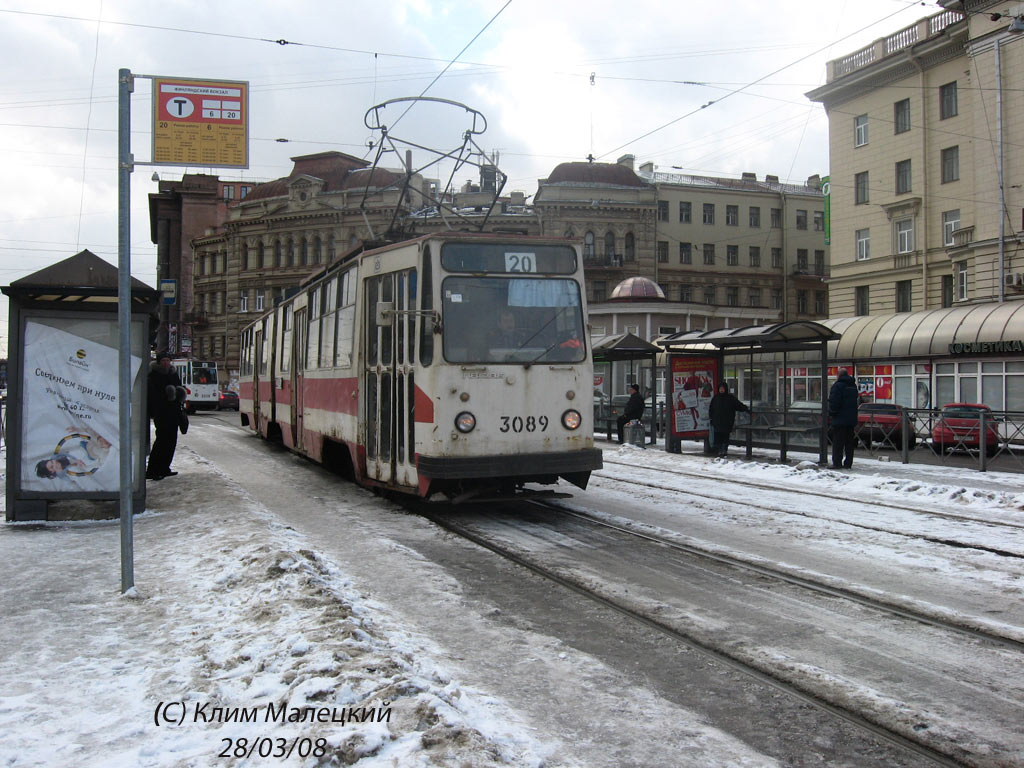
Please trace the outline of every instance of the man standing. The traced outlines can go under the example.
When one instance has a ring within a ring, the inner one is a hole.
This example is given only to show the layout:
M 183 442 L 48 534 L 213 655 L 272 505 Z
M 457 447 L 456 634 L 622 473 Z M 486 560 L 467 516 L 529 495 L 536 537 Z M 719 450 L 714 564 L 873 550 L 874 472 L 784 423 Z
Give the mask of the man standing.
M 629 384 L 630 395 L 623 413 L 618 417 L 617 422 L 618 441 L 621 445 L 624 441 L 624 425 L 630 421 L 639 419 L 642 417 L 645 406 L 643 399 L 639 393 L 639 386 L 635 383 Z
M 726 457 L 731 433 L 735 424 L 735 416 L 738 411 L 749 412 L 749 407 L 733 395 L 730 391 L 727 383 L 723 381 L 718 384 L 718 390 L 709 403 L 709 420 L 713 438 L 712 447 L 719 457 Z
M 846 368 L 840 368 L 838 378 L 831 388 L 828 400 L 832 442 L 832 468 L 851 468 L 856 439 L 855 429 L 857 422 L 857 416 L 859 395 L 856 383 Z
M 146 478 L 152 480 L 158 480 L 178 474 L 169 467 L 175 451 L 180 420 L 181 404 L 178 397 L 178 392 L 182 382 L 172 365 L 170 356 L 165 353 L 158 353 L 156 362 L 152 363 L 148 379 L 148 413 L 154 423 L 156 435 L 149 457 Z

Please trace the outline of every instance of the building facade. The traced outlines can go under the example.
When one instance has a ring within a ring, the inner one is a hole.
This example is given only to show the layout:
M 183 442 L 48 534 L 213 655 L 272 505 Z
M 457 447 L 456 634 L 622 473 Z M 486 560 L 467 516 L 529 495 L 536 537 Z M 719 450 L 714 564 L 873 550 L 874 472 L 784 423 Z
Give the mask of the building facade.
M 946 1 L 945 10 L 827 64 L 827 83 L 807 95 L 823 104 L 829 117 L 831 233 L 830 317 L 887 314 L 1024 298 L 1024 256 L 1021 252 L 1024 156 L 1019 150 L 1024 137 L 1024 92 L 1019 88 L 1024 67 L 1023 2 Z

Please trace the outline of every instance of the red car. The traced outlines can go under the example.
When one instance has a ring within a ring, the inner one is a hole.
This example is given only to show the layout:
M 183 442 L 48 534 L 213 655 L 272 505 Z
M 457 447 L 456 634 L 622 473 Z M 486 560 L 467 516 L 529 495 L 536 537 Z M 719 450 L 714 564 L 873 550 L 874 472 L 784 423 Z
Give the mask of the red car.
M 997 419 L 991 415 L 991 410 L 987 405 L 974 403 L 949 403 L 944 405 L 932 431 L 932 441 L 939 452 L 956 448 L 978 449 L 980 445 L 980 421 L 982 412 L 986 413 L 986 421 L 984 442 L 987 455 L 992 455 L 998 451 L 1000 440 Z
M 859 406 L 856 434 L 865 447 L 870 448 L 872 441 L 898 449 L 902 447 L 902 421 L 904 417 L 904 407 L 899 404 L 870 402 Z M 913 422 L 908 425 L 908 448 L 914 448 L 917 440 Z

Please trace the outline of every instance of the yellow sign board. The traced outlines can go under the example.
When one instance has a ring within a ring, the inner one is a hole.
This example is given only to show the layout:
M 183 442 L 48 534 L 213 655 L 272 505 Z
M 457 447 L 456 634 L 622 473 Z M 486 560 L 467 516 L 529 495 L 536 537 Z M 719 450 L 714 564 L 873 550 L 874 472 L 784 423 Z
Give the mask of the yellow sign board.
M 248 82 L 155 77 L 153 81 L 153 133 L 152 164 L 164 165 L 248 168 Z

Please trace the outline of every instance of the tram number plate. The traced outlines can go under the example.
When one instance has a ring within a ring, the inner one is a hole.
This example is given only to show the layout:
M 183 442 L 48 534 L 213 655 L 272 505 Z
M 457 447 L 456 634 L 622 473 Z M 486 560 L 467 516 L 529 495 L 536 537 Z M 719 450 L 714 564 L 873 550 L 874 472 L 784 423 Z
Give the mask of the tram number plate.
M 507 416 L 503 415 L 499 417 L 500 419 L 500 425 L 499 430 L 503 433 L 513 432 L 515 433 L 544 431 L 548 428 L 549 422 L 548 417 L 543 415 L 538 417 L 532 416 L 523 417 L 519 416 Z

